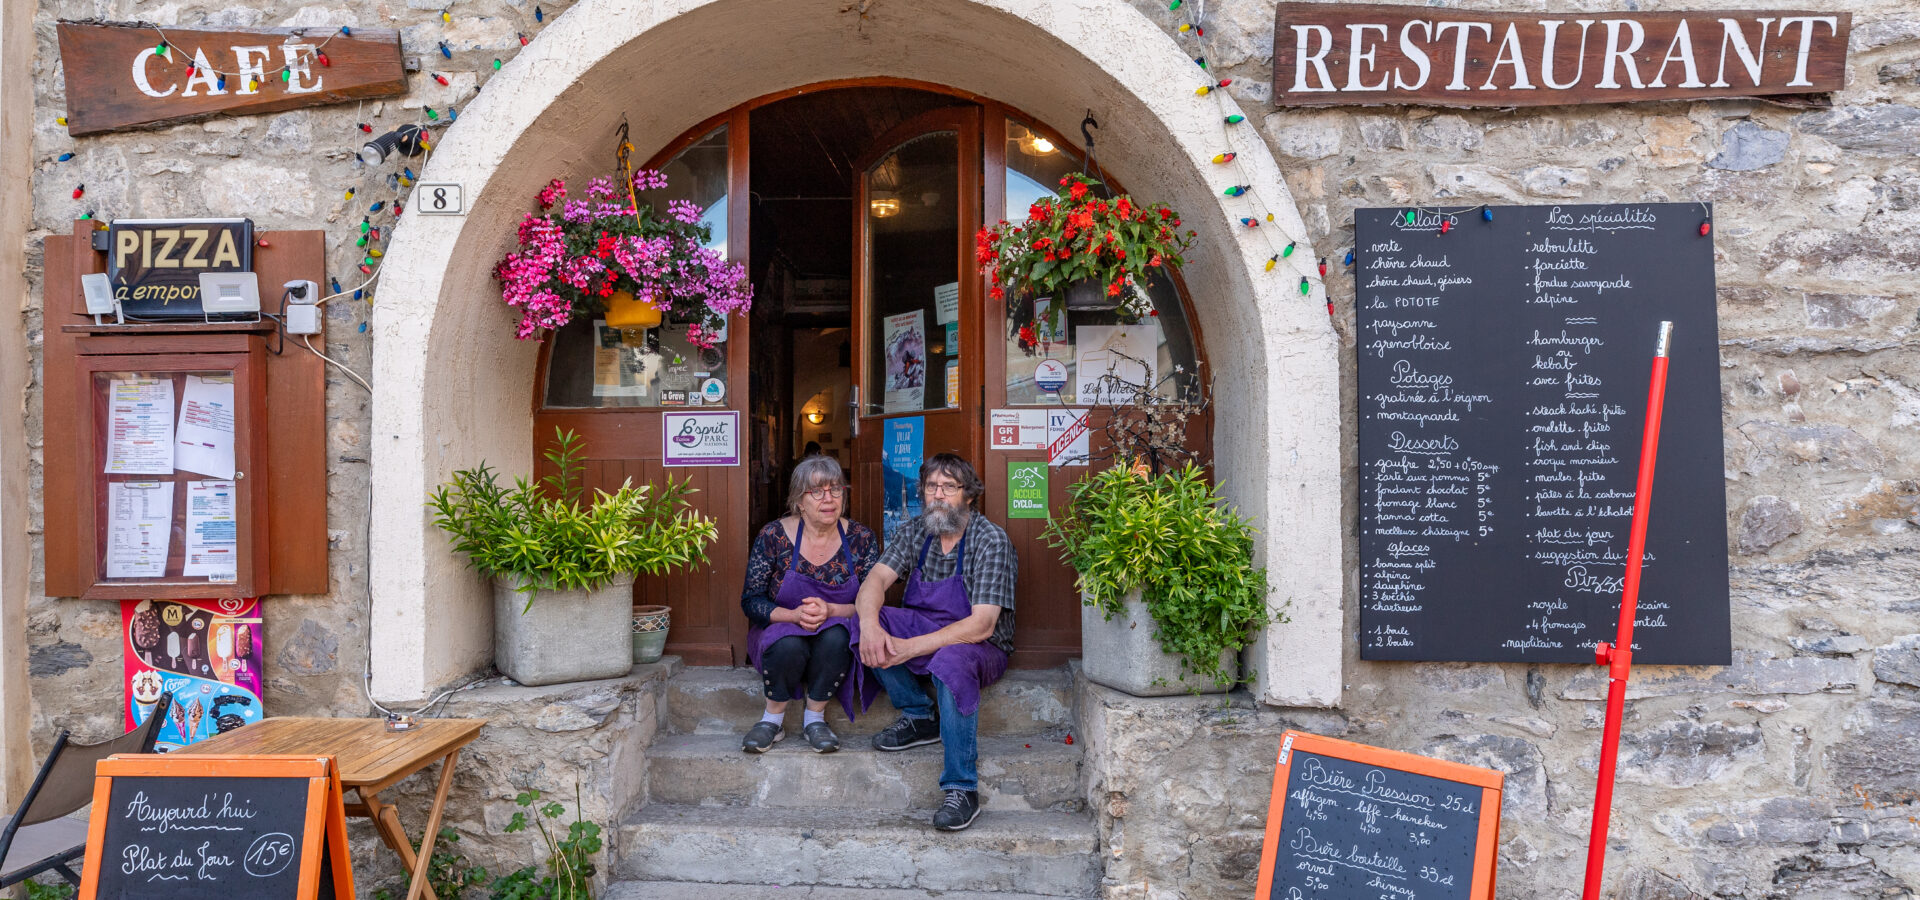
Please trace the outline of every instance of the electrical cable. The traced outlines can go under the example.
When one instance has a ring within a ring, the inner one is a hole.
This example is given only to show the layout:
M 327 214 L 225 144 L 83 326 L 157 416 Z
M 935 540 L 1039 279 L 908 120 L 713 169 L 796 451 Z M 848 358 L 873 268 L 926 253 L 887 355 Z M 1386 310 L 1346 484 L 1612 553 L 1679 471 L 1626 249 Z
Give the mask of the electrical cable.
M 308 335 L 302 335 L 302 343 L 311 352 L 327 363 L 337 368 L 370 393 L 374 391 L 366 380 L 343 364 L 328 356 L 312 346 Z

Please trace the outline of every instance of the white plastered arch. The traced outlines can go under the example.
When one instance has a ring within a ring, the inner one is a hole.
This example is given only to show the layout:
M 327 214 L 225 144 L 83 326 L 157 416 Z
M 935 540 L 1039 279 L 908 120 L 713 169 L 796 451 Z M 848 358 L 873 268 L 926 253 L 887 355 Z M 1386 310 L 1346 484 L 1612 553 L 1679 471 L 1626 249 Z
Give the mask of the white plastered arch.
M 500 301 L 490 267 L 512 245 L 515 226 L 547 178 L 595 175 L 611 168 L 611 135 L 623 113 L 644 155 L 716 113 L 775 91 L 835 79 L 890 75 L 937 83 L 1006 102 L 1068 133 L 1089 107 L 1101 118 L 1101 165 L 1136 192 L 1179 208 L 1200 235 L 1184 271 L 1216 378 L 1215 461 L 1225 491 L 1263 530 L 1256 550 L 1291 621 L 1264 633 L 1248 655 L 1262 700 L 1283 705 L 1335 706 L 1340 700 L 1342 653 L 1342 536 L 1336 344 L 1317 276 L 1311 299 L 1296 289 L 1316 258 L 1275 161 L 1250 124 L 1227 133 L 1216 100 L 1194 96 L 1205 77 L 1171 37 L 1123 0 L 891 0 L 868 4 L 864 19 L 841 0 L 580 0 L 492 78 L 444 136 L 422 178 L 463 184 L 472 210 L 464 217 L 406 216 L 388 248 L 374 315 L 372 691 L 382 700 L 415 700 L 488 664 L 492 650 L 489 592 L 433 527 L 421 500 L 454 470 L 484 461 L 509 474 L 531 470 L 530 382 L 536 345 L 512 339 L 514 316 Z M 1207 162 L 1229 139 L 1248 178 L 1277 217 L 1272 226 L 1302 247 L 1271 274 L 1265 270 L 1270 244 L 1235 221 L 1245 210 L 1221 193 L 1240 173 Z

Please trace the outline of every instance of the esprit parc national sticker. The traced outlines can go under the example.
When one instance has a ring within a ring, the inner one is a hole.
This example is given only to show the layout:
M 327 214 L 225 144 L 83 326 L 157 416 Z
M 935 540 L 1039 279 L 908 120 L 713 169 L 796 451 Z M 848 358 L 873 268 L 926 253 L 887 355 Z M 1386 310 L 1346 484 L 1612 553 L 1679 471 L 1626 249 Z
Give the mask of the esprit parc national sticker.
M 161 752 L 170 751 L 264 718 L 261 694 L 264 639 L 258 598 L 207 600 L 122 600 L 123 656 L 127 689 L 123 706 L 126 728 L 138 727 L 157 711 L 162 697 L 172 695 L 155 746 Z

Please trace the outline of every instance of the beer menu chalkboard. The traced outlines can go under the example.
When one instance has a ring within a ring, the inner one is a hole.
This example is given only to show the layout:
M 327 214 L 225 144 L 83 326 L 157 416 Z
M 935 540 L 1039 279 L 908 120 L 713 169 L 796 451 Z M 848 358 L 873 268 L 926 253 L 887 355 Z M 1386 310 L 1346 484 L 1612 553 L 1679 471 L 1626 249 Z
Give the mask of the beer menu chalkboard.
M 312 900 L 319 897 L 352 898 L 352 873 L 346 853 L 342 798 L 328 757 L 116 756 L 98 764 L 81 896 L 82 900 L 195 900 L 212 897 Z
M 1357 317 L 1361 657 L 1377 660 L 1592 662 L 1595 643 L 1614 638 L 1626 559 L 1650 369 L 1658 322 L 1674 322 L 1670 370 L 1635 635 L 1636 663 L 1729 664 L 1729 593 L 1712 237 L 1702 232 L 1711 210 L 1700 203 L 1602 206 L 1480 207 L 1463 210 L 1360 209 L 1355 215 L 1355 270 Z
M 1277 760 L 1256 897 L 1265 900 L 1373 900 L 1481 900 L 1492 896 L 1503 778 L 1500 772 L 1291 731 L 1284 734 Z

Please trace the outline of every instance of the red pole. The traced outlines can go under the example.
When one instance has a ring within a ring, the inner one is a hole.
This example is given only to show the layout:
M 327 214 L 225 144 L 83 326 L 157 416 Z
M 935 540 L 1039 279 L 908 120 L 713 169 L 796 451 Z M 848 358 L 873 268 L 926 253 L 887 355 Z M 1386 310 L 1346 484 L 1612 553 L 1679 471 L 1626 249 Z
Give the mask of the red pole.
M 1603 641 L 1596 646 L 1596 664 L 1609 666 L 1608 698 L 1586 871 L 1583 900 L 1599 900 L 1626 688 L 1630 672 L 1632 641 L 1665 390 L 1672 323 L 1664 320 L 1659 326 L 1649 388 L 1646 423 L 1643 438 L 1616 641 L 1612 646 Z

